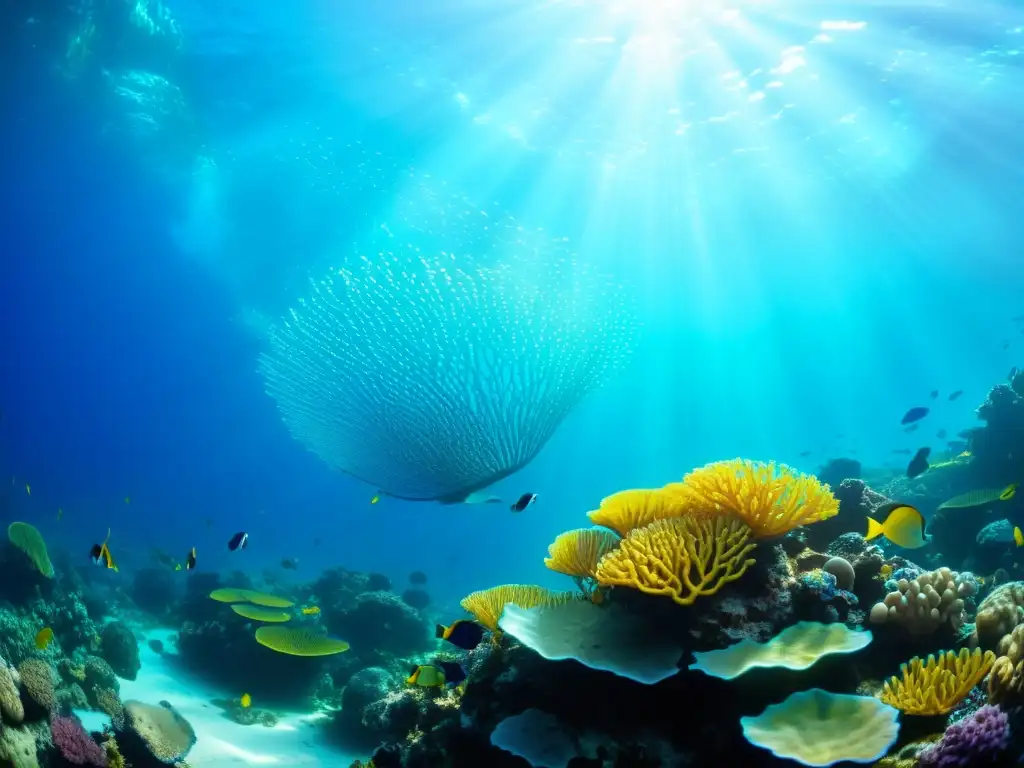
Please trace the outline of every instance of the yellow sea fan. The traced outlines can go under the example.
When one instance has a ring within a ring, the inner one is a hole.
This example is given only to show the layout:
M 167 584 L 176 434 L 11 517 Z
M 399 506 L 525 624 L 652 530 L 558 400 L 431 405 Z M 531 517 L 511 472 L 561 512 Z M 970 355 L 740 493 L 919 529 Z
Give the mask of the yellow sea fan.
M 751 532 L 748 526 L 736 519 L 723 517 L 708 519 L 684 517 L 656 521 L 646 527 L 634 530 L 613 550 L 600 560 L 595 578 L 602 586 L 621 586 L 634 588 L 649 594 L 668 595 L 679 605 L 691 605 L 699 596 L 714 594 L 725 584 L 739 579 L 755 561 L 747 557 L 756 545 L 748 543 Z
M 560 534 L 548 548 L 549 557 L 545 558 L 544 563 L 547 568 L 566 575 L 579 578 L 593 578 L 596 572 L 597 565 L 602 557 L 617 546 L 620 540 L 618 536 L 608 531 L 590 528 L 570 530 Z
M 309 657 L 316 657 L 337 654 L 348 650 L 350 646 L 347 642 L 337 639 L 304 628 L 290 628 L 282 626 L 263 626 L 256 630 L 255 637 L 258 643 L 272 650 L 289 655 Z
M 936 715 L 948 713 L 988 674 L 996 659 L 994 652 L 977 649 L 972 653 L 965 648 L 958 653 L 949 650 L 936 656 L 929 655 L 925 663 L 917 656 L 901 666 L 902 679 L 894 676 L 884 685 L 880 700 L 908 714 L 919 715 Z
M 239 615 L 252 620 L 261 621 L 271 623 L 281 623 L 289 621 L 291 617 L 290 615 L 281 611 L 257 605 L 243 603 L 231 605 L 232 610 Z
M 755 538 L 768 538 L 786 533 L 800 526 L 830 518 L 838 513 L 839 504 L 829 488 L 813 476 L 799 473 L 783 465 L 737 459 L 709 464 L 686 475 L 682 483 L 666 485 L 663 491 L 675 497 L 683 510 L 681 514 L 706 515 L 724 514 L 736 516 L 749 526 Z
M 657 520 L 680 516 L 685 510 L 677 496 L 666 492 L 662 489 L 632 489 L 619 492 L 602 499 L 599 509 L 589 512 L 588 516 L 594 524 L 611 529 L 624 536 L 634 529 L 643 527 Z
M 501 585 L 472 593 L 461 600 L 462 608 L 470 613 L 483 625 L 494 632 L 498 632 L 498 622 L 506 605 L 512 603 L 526 610 L 541 605 L 556 605 L 578 598 L 578 594 L 571 592 L 553 592 L 543 587 L 530 585 Z
M 43 537 L 35 527 L 27 523 L 21 522 L 12 522 L 8 529 L 9 540 L 29 557 L 41 574 L 51 579 L 54 575 L 54 569 L 50 560 Z

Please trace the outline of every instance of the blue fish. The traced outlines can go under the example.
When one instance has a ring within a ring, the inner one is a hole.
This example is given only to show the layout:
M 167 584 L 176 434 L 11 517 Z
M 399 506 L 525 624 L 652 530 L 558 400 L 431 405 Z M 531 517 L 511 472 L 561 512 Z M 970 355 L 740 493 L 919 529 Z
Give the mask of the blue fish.
M 919 406 L 908 410 L 901 420 L 901 425 L 906 425 L 920 420 L 927 416 L 930 411 L 930 408 Z

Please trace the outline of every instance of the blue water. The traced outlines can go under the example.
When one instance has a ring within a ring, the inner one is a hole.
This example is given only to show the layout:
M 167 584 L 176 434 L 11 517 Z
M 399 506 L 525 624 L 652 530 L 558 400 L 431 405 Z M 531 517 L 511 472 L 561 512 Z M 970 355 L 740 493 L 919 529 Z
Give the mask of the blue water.
M 328 3 L 218 3 L 182 0 L 168 4 L 184 35 L 180 51 L 134 49 L 143 66 L 163 69 L 185 94 L 191 135 L 175 121 L 155 140 L 123 125 L 130 107 L 99 76 L 65 77 L 58 70 L 69 20 L 40 6 L 16 25 L 18 65 L 3 124 L 0 311 L 0 467 L 9 518 L 32 521 L 55 543 L 81 556 L 111 527 L 111 546 L 125 569 L 144 566 L 154 545 L 181 557 L 193 545 L 207 568 L 275 569 L 282 557 L 299 558 L 298 579 L 334 565 L 386 573 L 399 584 L 414 568 L 428 573 L 434 599 L 451 599 L 498 582 L 565 584 L 541 564 L 548 543 L 615 490 L 666 483 L 705 462 L 737 456 L 779 460 L 812 472 L 827 458 L 852 454 L 868 465 L 896 465 L 891 450 L 918 445 L 899 430 L 902 412 L 942 391 L 929 427 L 968 428 L 986 389 L 1024 356 L 1010 318 L 1022 310 L 1017 206 L 1021 191 L 1021 9 L 992 3 L 961 10 L 928 5 L 738 3 L 740 18 L 722 22 L 725 9 L 667 2 L 518 3 L 372 4 L 343 9 Z M 521 516 L 502 508 L 369 500 L 376 489 L 333 470 L 289 435 L 257 372 L 258 324 L 280 318 L 355 238 L 411 191 L 410 170 L 485 209 L 505 208 L 531 228 L 543 227 L 609 274 L 635 302 L 640 328 L 629 364 L 571 414 L 536 460 L 499 486 L 505 497 L 537 491 L 540 501 Z M 230 562 L 223 543 L 236 530 L 250 531 L 252 547 Z M 123 67 L 134 54 L 97 47 L 87 68 L 94 76 L 106 55 Z M 322 150 L 357 142 L 374 168 L 353 167 L 350 153 Z M 196 170 L 199 157 L 216 157 L 216 173 Z M 215 202 L 228 189 L 235 208 Z M 826 27 L 823 19 L 866 22 Z

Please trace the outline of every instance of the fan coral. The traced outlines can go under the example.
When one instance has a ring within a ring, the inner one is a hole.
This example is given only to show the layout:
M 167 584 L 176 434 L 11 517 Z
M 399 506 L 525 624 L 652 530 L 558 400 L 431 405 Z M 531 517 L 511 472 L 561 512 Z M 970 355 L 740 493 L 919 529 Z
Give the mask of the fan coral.
M 51 731 L 53 742 L 65 760 L 72 764 L 94 766 L 98 768 L 105 768 L 107 764 L 107 756 L 105 750 L 92 740 L 79 721 L 72 717 L 64 717 L 54 714 L 50 718 Z
M 954 630 L 959 629 L 965 622 L 965 602 L 976 594 L 978 585 L 973 575 L 966 572 L 961 574 L 944 567 L 931 572 L 923 573 L 912 579 L 903 578 L 896 582 L 894 590 L 888 593 L 881 603 L 877 603 L 870 612 L 870 621 L 875 624 L 894 623 L 901 625 L 914 635 L 928 634 L 947 624 Z
M 312 657 L 331 655 L 344 652 L 349 649 L 349 644 L 341 640 L 331 638 L 310 629 L 298 628 L 291 628 L 280 626 L 263 626 L 256 630 L 255 637 L 260 644 L 275 651 L 290 655 Z
M 513 604 L 525 609 L 543 605 L 555 605 L 577 599 L 577 594 L 570 592 L 553 592 L 542 587 L 530 585 L 501 585 L 472 593 L 461 600 L 462 608 L 473 615 L 481 624 L 493 631 L 498 631 L 498 622 L 507 604 Z
M 45 711 L 53 710 L 56 705 L 56 700 L 53 677 L 50 665 L 39 659 L 27 659 L 17 667 L 25 690 L 31 700 Z
M 830 693 L 817 688 L 791 695 L 781 703 L 769 706 L 760 716 L 740 718 L 745 738 L 751 743 L 769 750 L 778 757 L 791 759 L 808 766 L 830 766 L 843 761 L 870 763 L 884 756 L 897 738 L 899 733 L 898 710 L 884 704 L 873 697 Z
M 372 244 L 372 253 L 312 284 L 313 294 L 269 333 L 269 348 L 259 362 L 265 383 L 292 435 L 328 463 L 397 498 L 458 502 L 524 467 L 535 457 L 571 410 L 627 355 L 633 324 L 623 306 L 622 291 L 604 277 L 549 251 L 552 245 L 535 243 L 523 259 L 506 259 L 501 266 L 485 266 L 451 255 L 479 252 L 479 242 L 462 249 L 458 241 L 439 244 L 438 257 L 388 237 L 386 242 Z M 528 236 L 519 225 L 501 247 L 523 249 Z M 490 221 L 487 236 L 502 230 L 502 224 Z M 423 239 L 423 228 L 408 236 Z
M 813 476 L 801 474 L 787 467 L 770 462 L 766 464 L 747 460 L 736 459 L 709 464 L 686 475 L 682 482 L 668 485 L 664 489 L 679 496 L 685 512 L 698 515 L 719 514 L 733 515 L 745 522 L 756 538 L 769 538 L 786 533 L 800 526 L 827 519 L 838 514 L 839 505 L 828 486 L 821 483 Z
M 626 536 L 631 530 L 644 527 L 658 520 L 680 516 L 685 511 L 677 495 L 671 494 L 662 489 L 632 489 L 618 492 L 602 500 L 598 509 L 587 513 L 593 523 L 615 531 L 621 536 Z
M 498 627 L 548 660 L 572 659 L 593 669 L 603 670 L 645 684 L 654 684 L 677 673 L 682 650 L 677 643 L 663 637 L 645 621 L 617 607 L 600 607 L 588 601 L 573 601 L 561 604 L 524 609 L 512 604 L 506 606 Z
M 939 742 L 923 750 L 918 756 L 920 768 L 980 768 L 993 765 L 1010 744 L 1010 729 L 1008 715 L 998 707 L 985 705 L 969 716 L 947 728 Z
M 603 556 L 618 545 L 619 538 L 610 532 L 597 529 L 577 529 L 561 533 L 549 547 L 549 557 L 544 560 L 545 567 L 578 579 L 592 579 L 595 575 L 598 563 Z
M 980 639 L 994 643 L 1000 638 L 1011 632 L 1015 626 L 1024 622 L 1024 582 L 1016 581 L 997 587 L 979 604 L 976 619 L 976 634 Z
M 776 667 L 794 670 L 801 670 L 809 668 L 826 655 L 852 653 L 867 647 L 873 638 L 870 632 L 851 630 L 842 623 L 822 624 L 814 622 L 802 622 L 786 629 L 766 643 L 758 643 L 748 639 L 727 648 L 695 654 L 696 661 L 689 667 L 713 676 L 728 680 L 738 677 L 751 669 L 762 667 Z
M 755 560 L 746 558 L 755 547 L 749 543 L 750 529 L 741 521 L 720 517 L 706 521 L 685 517 L 657 521 L 643 528 L 631 531 L 618 547 L 603 557 L 598 565 L 596 577 L 600 585 L 632 587 L 648 594 L 669 595 L 679 605 L 690 605 L 699 597 L 716 593 L 722 586 L 741 577 Z
M 925 663 L 917 656 L 901 666 L 902 679 L 894 677 L 884 684 L 881 700 L 909 714 L 920 715 L 937 715 L 949 713 L 988 673 L 995 661 L 995 653 L 978 649 L 972 653 L 965 648 L 958 653 L 949 650 L 937 657 L 929 655 Z
M 9 540 L 27 555 L 40 573 L 49 578 L 54 577 L 54 569 L 49 557 L 44 539 L 38 530 L 31 525 L 23 522 L 14 522 L 9 525 L 8 532 Z
M 192 725 L 166 702 L 162 702 L 158 707 L 134 700 L 124 702 L 124 707 L 131 730 L 139 737 L 151 755 L 162 763 L 173 763 L 183 759 L 195 744 L 196 738 Z

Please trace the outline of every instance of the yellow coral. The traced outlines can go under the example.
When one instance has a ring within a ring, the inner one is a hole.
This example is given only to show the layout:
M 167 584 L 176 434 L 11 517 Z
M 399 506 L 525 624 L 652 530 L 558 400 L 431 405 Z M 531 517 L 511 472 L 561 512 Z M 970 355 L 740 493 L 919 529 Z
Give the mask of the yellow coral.
M 611 529 L 624 536 L 634 529 L 644 527 L 657 520 L 676 517 L 685 511 L 677 495 L 667 493 L 662 489 L 632 489 L 618 492 L 602 500 L 599 509 L 589 512 L 588 516 L 594 524 Z
M 542 587 L 530 585 L 501 585 L 472 593 L 464 598 L 461 602 L 463 609 L 470 613 L 483 625 L 494 632 L 498 632 L 498 622 L 507 604 L 514 604 L 524 609 L 528 609 L 542 605 L 557 605 L 577 598 L 576 594 L 571 592 L 554 592 Z
M 108 768 L 126 768 L 127 764 L 119 749 L 117 742 L 113 736 L 107 740 L 101 743 L 106 755 Z
M 756 538 L 767 538 L 783 534 L 800 526 L 830 518 L 838 513 L 838 502 L 828 487 L 812 476 L 798 473 L 782 465 L 737 459 L 709 464 L 686 475 L 683 482 L 666 485 L 664 491 L 675 496 L 683 514 L 703 516 L 721 514 L 736 516 L 748 525 Z
M 548 548 L 549 557 L 544 560 L 545 566 L 550 569 L 576 578 L 593 578 L 596 572 L 598 561 L 619 544 L 619 537 L 607 531 L 591 528 L 571 530 L 560 534 Z
M 988 673 L 995 661 L 995 654 L 991 651 L 982 652 L 979 648 L 972 653 L 965 648 L 959 654 L 950 650 L 936 657 L 929 655 L 925 663 L 917 656 L 901 666 L 902 679 L 895 676 L 885 683 L 881 697 L 883 702 L 899 709 L 908 714 L 921 715 L 936 715 L 949 713 Z
M 603 557 L 597 568 L 596 579 L 601 585 L 632 587 L 649 594 L 668 595 L 678 604 L 690 606 L 699 596 L 714 594 L 725 584 L 739 579 L 755 561 L 747 558 L 755 545 L 747 543 L 751 533 L 750 528 L 739 520 L 723 517 L 708 519 L 684 517 L 657 521 L 630 533 L 617 548 Z

